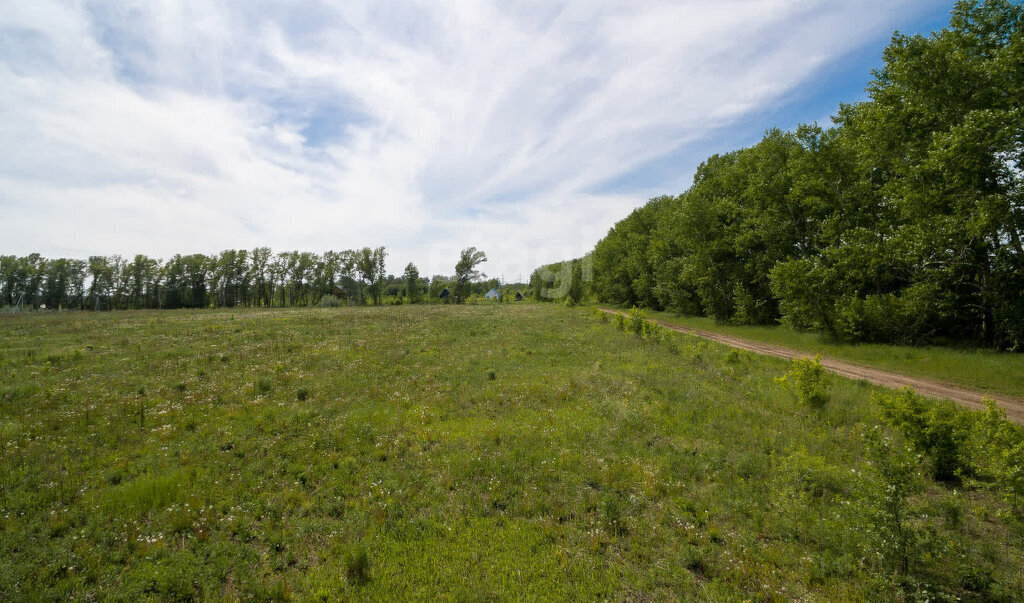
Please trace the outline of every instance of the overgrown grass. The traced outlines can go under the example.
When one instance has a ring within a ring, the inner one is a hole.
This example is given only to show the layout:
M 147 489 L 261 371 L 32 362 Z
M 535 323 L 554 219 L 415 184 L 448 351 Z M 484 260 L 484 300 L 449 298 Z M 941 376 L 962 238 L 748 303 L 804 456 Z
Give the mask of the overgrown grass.
M 0 598 L 138 598 L 595 599 L 889 599 L 911 596 L 1018 598 L 1023 588 L 1021 530 L 1011 504 L 995 493 L 932 480 L 896 430 L 876 429 L 882 414 L 870 400 L 874 387 L 824 375 L 829 400 L 809 406 L 776 380 L 790 365 L 656 329 L 615 329 L 611 321 L 554 305 L 485 305 L 17 316 L 0 320 Z M 909 476 L 908 485 L 892 494 L 891 481 Z M 906 538 L 890 538 L 895 525 Z
M 877 344 L 848 344 L 816 332 L 800 332 L 782 327 L 725 325 L 716 323 L 713 319 L 701 317 L 677 316 L 670 312 L 649 312 L 650 318 L 669 323 L 787 347 L 813 355 L 818 354 L 907 375 L 925 377 L 952 384 L 992 393 L 1008 395 L 1024 399 L 1024 353 L 1003 353 L 987 349 L 934 346 L 901 346 Z

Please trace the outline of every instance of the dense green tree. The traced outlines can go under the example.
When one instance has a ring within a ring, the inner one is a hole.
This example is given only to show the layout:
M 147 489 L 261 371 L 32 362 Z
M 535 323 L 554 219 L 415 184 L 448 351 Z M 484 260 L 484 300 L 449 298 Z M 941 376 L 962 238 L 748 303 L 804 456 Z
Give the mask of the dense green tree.
M 793 132 L 770 130 L 756 146 L 709 158 L 698 169 L 691 188 L 678 197 L 657 197 L 615 225 L 594 249 L 594 291 L 602 301 L 708 315 L 729 323 L 772 323 L 779 320 L 800 328 L 819 328 L 851 340 L 917 342 L 957 339 L 1016 350 L 1024 346 L 1024 124 L 1024 6 L 1003 0 L 957 3 L 948 28 L 928 36 L 895 35 L 870 85 L 866 101 L 841 107 L 832 129 L 802 125 Z M 557 276 L 539 273 L 531 282 L 535 292 L 553 286 Z
M 419 272 L 415 265 L 410 262 L 406 267 L 403 275 L 405 283 L 405 291 L 408 302 L 412 304 L 417 303 L 422 299 L 423 292 L 421 286 Z
M 158 308 L 200 308 L 207 307 L 311 305 L 340 286 L 352 299 L 358 299 L 360 291 L 368 286 L 373 300 L 380 304 L 381 284 L 388 282 L 401 283 L 401 279 L 384 275 L 384 249 L 369 250 L 373 282 L 356 283 L 356 260 L 364 253 L 353 251 L 327 251 L 321 255 L 300 251 L 289 251 L 274 255 L 268 247 L 250 250 L 226 250 L 214 255 L 175 255 L 165 262 L 139 254 L 129 262 L 119 256 L 93 256 L 87 261 L 63 258 L 47 259 L 38 254 L 26 256 L 0 256 L 0 305 L 11 306 L 21 303 L 26 308 L 76 309 L 83 308 L 98 310 Z
M 360 291 L 361 299 L 364 291 L 368 293 L 374 304 L 381 304 L 383 280 L 385 276 L 385 267 L 386 251 L 384 247 L 373 249 L 366 247 L 356 252 L 355 268 L 363 286 Z M 360 302 L 366 302 L 362 298 Z
M 475 247 L 470 247 L 463 250 L 460 255 L 460 258 L 455 268 L 455 275 L 454 290 L 452 294 L 455 303 L 463 303 L 472 292 L 471 287 L 472 283 L 486 276 L 477 270 L 476 267 L 487 260 L 485 252 L 477 250 Z

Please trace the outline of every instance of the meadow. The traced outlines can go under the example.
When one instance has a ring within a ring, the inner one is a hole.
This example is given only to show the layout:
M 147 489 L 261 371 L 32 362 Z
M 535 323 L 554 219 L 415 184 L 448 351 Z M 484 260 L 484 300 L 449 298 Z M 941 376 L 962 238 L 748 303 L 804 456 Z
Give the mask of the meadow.
M 791 365 L 674 333 L 642 338 L 588 312 L 547 303 L 303 309 L 191 310 L 0 316 L 0 600 L 69 598 L 156 599 L 554 599 L 879 600 L 934 598 L 1021 600 L 1024 533 L 1015 501 L 965 482 L 933 480 L 926 461 L 908 452 L 900 432 L 885 426 L 870 385 L 825 375 L 826 398 L 810 406 L 781 381 Z

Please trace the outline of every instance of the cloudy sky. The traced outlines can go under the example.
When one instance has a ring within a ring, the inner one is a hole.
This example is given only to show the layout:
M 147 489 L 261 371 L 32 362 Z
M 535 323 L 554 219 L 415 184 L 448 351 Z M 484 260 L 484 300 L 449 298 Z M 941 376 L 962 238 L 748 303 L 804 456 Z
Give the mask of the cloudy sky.
M 827 120 L 840 101 L 859 100 L 893 30 L 923 33 L 944 25 L 954 0 L 725 0 L 529 2 L 436 0 L 431 2 L 87 1 L 12 0 L 0 13 L 0 253 L 42 253 L 49 257 L 144 253 L 155 256 L 259 246 L 317 251 L 386 245 L 392 273 L 414 260 L 425 274 L 450 273 L 459 249 L 473 245 L 488 251 L 487 274 L 513 280 L 545 262 L 583 254 L 617 221 L 649 197 L 685 191 L 697 164 L 707 155 L 755 143 L 768 127 Z

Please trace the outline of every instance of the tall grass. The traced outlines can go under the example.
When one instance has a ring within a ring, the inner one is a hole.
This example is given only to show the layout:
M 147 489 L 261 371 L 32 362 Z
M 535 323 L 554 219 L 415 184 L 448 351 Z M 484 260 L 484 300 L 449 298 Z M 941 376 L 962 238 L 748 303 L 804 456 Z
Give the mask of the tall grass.
M 781 599 L 1020 598 L 1021 527 L 1004 489 L 934 481 L 929 459 L 902 455 L 913 443 L 886 422 L 870 386 L 824 375 L 829 398 L 817 408 L 802 402 L 778 379 L 790 365 L 642 325 L 638 336 L 580 310 L 554 305 L 494 304 L 23 316 L 0 319 L 0 599 L 104 598 L 353 599 Z M 903 467 L 919 475 L 911 488 L 886 498 L 886 488 Z M 977 440 L 1011 441 L 995 424 Z M 976 479 L 1011 484 L 1014 476 L 1005 472 Z M 895 525 L 905 531 L 902 541 L 885 540 Z M 871 442 L 873 432 L 888 438 L 888 449 Z

